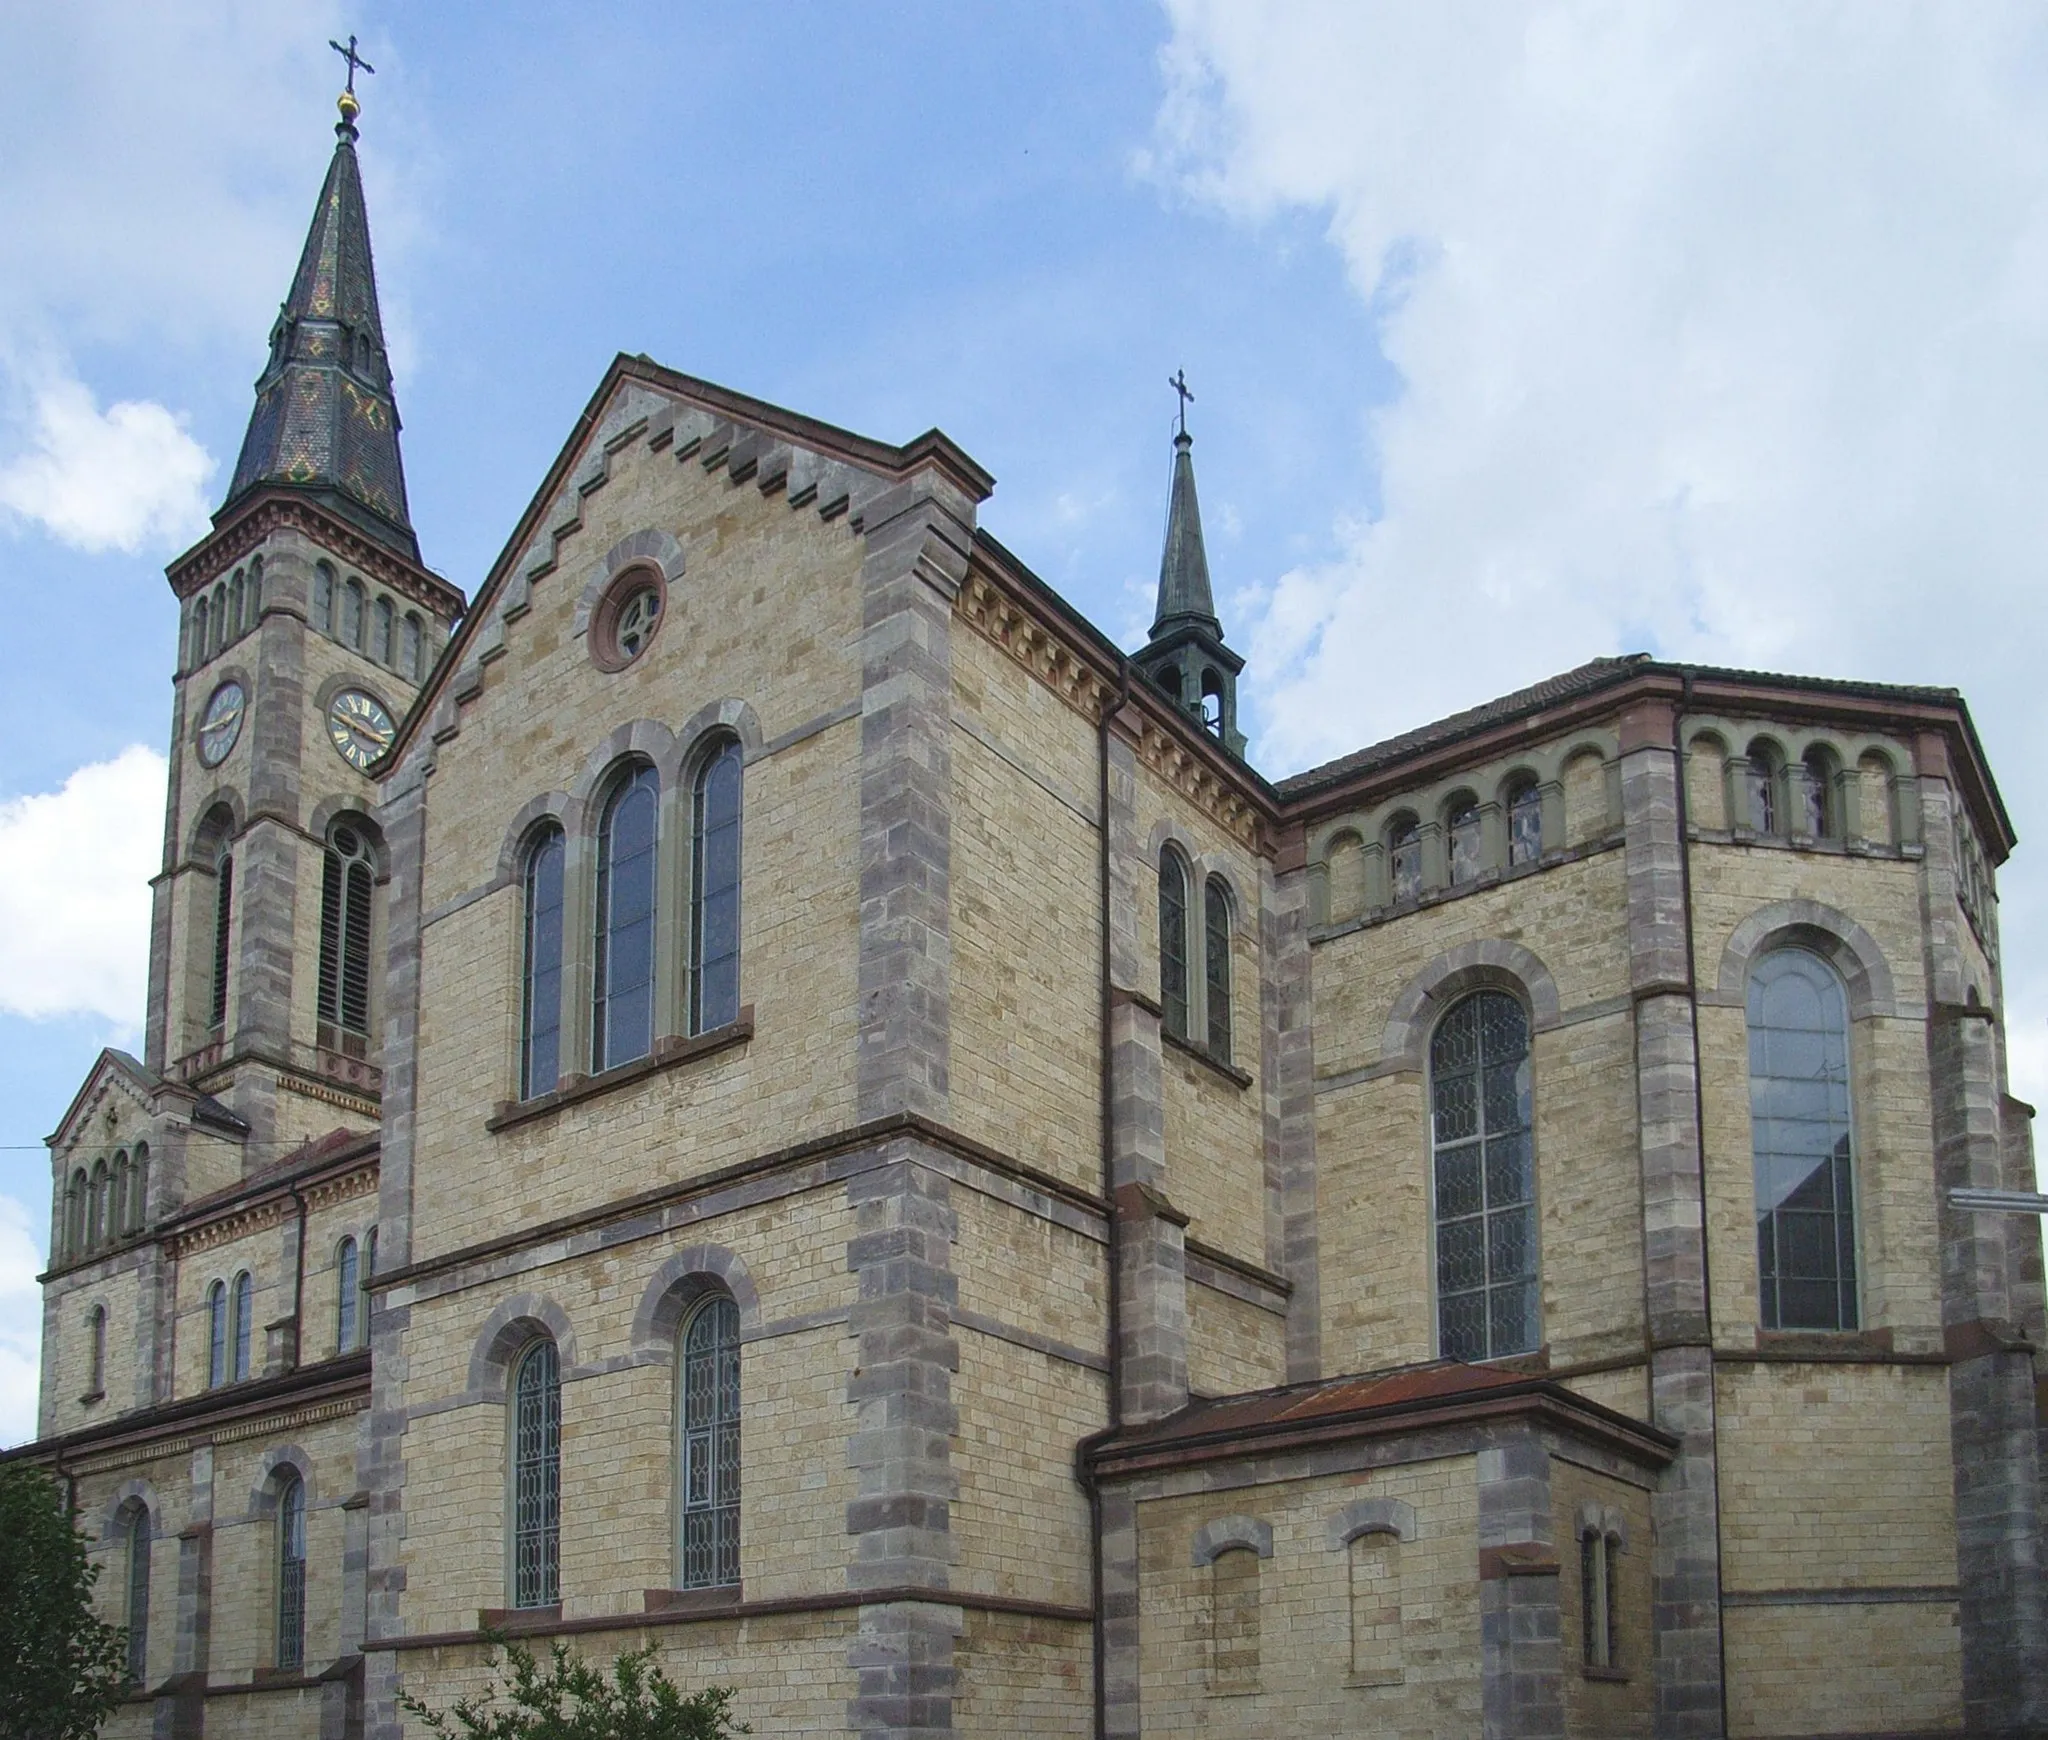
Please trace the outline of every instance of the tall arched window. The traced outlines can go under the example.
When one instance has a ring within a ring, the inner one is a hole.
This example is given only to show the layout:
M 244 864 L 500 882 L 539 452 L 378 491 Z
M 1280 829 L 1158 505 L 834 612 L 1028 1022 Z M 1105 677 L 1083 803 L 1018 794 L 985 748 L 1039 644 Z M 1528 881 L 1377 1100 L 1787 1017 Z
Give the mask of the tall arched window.
M 366 596 L 364 588 L 357 580 L 351 578 L 344 583 L 341 595 L 341 615 L 340 638 L 346 644 L 359 650 L 363 647 L 366 622 Z
M 1539 862 L 1542 852 L 1542 817 L 1540 792 L 1534 780 L 1526 780 L 1514 787 L 1509 798 L 1509 864 L 1516 865 Z
M 89 1339 L 87 1395 L 97 1397 L 104 1394 L 107 1313 L 104 1305 L 94 1305 L 88 1320 Z
M 1228 1063 L 1232 1048 L 1231 995 L 1231 921 L 1229 891 L 1221 876 L 1210 876 L 1204 887 L 1204 961 L 1206 1004 L 1207 1050 L 1216 1058 Z
M 401 636 L 400 672 L 416 683 L 423 679 L 423 627 L 421 619 L 416 613 L 408 612 L 404 617 Z
M 129 1682 L 140 1685 L 146 1678 L 152 1536 L 150 1512 L 139 1500 L 130 1500 L 127 1506 L 125 1534 L 126 1557 L 124 1601 L 126 1630 L 126 1665 Z
M 103 1159 L 95 1162 L 90 1177 L 89 1195 L 88 1236 L 90 1244 L 96 1247 L 105 1241 L 107 1234 L 108 1167 Z
M 598 842 L 593 1000 L 593 1068 L 599 1072 L 645 1056 L 652 1046 L 658 781 L 651 765 L 635 766 L 615 788 L 604 810 Z
M 332 829 L 323 864 L 319 973 L 319 1019 L 346 1034 L 367 1037 L 370 1023 L 370 973 L 374 874 L 371 844 L 358 827 L 341 822 Z
M 240 637 L 244 627 L 243 610 L 243 575 L 238 570 L 230 582 L 229 591 L 228 622 L 227 638 L 231 641 Z
M 1476 802 L 1468 797 L 1459 799 L 1450 809 L 1447 819 L 1450 881 L 1455 885 L 1472 881 L 1480 874 L 1483 864 L 1480 811 Z
M 740 1346 L 737 1304 L 720 1294 L 704 1301 L 689 1319 L 679 1344 L 677 1441 L 680 1448 L 678 1556 L 681 1586 L 689 1589 L 739 1583 L 740 1417 Z
M 205 662 L 210 653 L 210 608 L 208 599 L 202 595 L 193 604 L 191 615 L 190 649 L 188 657 L 189 666 L 195 668 Z
M 1775 748 L 1760 738 L 1750 745 L 1746 759 L 1745 788 L 1748 796 L 1749 826 L 1758 835 L 1772 835 L 1782 832 L 1784 819 L 1780 802 L 1781 760 Z
M 246 593 L 244 623 L 246 628 L 252 630 L 258 625 L 261 616 L 263 563 L 261 555 L 251 559 L 248 571 L 248 588 Z
M 212 627 L 210 647 L 212 653 L 217 655 L 226 644 L 227 615 L 227 595 L 225 585 L 215 586 L 212 598 Z
M 1839 977 L 1818 954 L 1786 946 L 1762 956 L 1750 975 L 1747 1006 L 1761 1318 L 1768 1329 L 1850 1330 L 1859 1326 L 1846 997 Z
M 516 1370 L 513 1389 L 512 1606 L 522 1609 L 553 1606 L 559 1601 L 560 1391 L 558 1353 L 552 1340 L 541 1338 L 528 1347 Z
M 332 637 L 335 631 L 335 604 L 336 576 L 332 567 L 324 561 L 316 563 L 311 604 L 312 625 L 321 634 Z
M 337 1251 L 337 1322 L 336 1349 L 338 1354 L 352 1352 L 359 1344 L 359 1297 L 361 1285 L 358 1247 L 353 1237 L 344 1237 Z
M 227 1288 L 224 1282 L 217 1280 L 208 1289 L 208 1387 L 217 1387 L 228 1381 L 229 1311 Z
M 1190 896 L 1188 870 L 1178 852 L 1170 846 L 1162 849 L 1159 866 L 1160 977 L 1164 1031 L 1184 1040 L 1190 1032 L 1189 964 L 1190 956 L 1188 922 Z
M 1537 1244 L 1533 1186 L 1532 1091 L 1528 1022 L 1519 1002 L 1501 991 L 1480 991 L 1457 1004 L 1437 1027 L 1430 1050 L 1439 1353 L 1448 1359 L 1479 1360 L 1529 1352 L 1537 1346 Z
M 87 1203 L 89 1188 L 86 1172 L 80 1169 L 74 1171 L 66 1187 L 65 1197 L 64 1242 L 67 1256 L 74 1259 L 86 1249 Z
M 251 1275 L 245 1269 L 235 1277 L 232 1288 L 232 1308 L 233 1378 L 237 1381 L 246 1380 L 250 1376 L 253 1333 L 253 1283 Z
M 233 858 L 224 852 L 217 863 L 210 1007 L 210 1026 L 217 1030 L 224 1028 L 227 1014 L 230 959 L 230 940 L 233 897 Z
M 690 938 L 690 1031 L 700 1034 L 738 1019 L 739 995 L 742 751 L 737 741 L 728 739 L 703 761 L 696 775 L 693 800 Z
M 276 1638 L 275 1665 L 280 1669 L 299 1669 L 304 1663 L 306 1596 L 306 1512 L 304 1482 L 295 1471 L 283 1476 L 278 1489 L 276 1512 Z
M 137 1142 L 133 1153 L 128 1204 L 128 1231 L 139 1231 L 147 1218 L 149 1174 L 149 1150 L 146 1142 Z
M 538 833 L 528 847 L 524 875 L 524 925 L 521 1000 L 521 1098 L 528 1098 L 553 1090 L 559 1081 L 563 974 L 565 840 L 561 828 L 551 823 Z
M 371 654 L 380 663 L 388 666 L 394 662 L 395 651 L 394 644 L 395 617 L 394 606 L 388 596 L 379 595 L 374 603 Z
M 1802 824 L 1804 831 L 1817 839 L 1839 838 L 1840 830 L 1836 785 L 1837 764 L 1834 756 L 1825 746 L 1816 744 L 1809 748 L 1802 759 L 1802 795 L 1804 810 Z
M 130 1177 L 130 1160 L 126 1148 L 117 1151 L 111 1171 L 108 1229 L 110 1238 L 118 1238 L 126 1232 L 128 1223 L 128 1197 Z
M 1422 882 L 1421 834 L 1419 824 L 1414 816 L 1404 815 L 1396 819 L 1389 831 L 1387 843 L 1392 900 L 1397 903 L 1416 899 L 1421 892 Z

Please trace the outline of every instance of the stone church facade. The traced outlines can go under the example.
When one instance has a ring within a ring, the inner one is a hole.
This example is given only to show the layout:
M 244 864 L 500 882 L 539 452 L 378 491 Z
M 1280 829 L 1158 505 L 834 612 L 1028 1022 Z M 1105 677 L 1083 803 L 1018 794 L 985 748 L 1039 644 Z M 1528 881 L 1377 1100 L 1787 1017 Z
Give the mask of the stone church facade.
M 2032 1734 L 2048 1722 L 2037 1350 L 2046 1327 L 2028 1109 L 2007 1095 L 1994 878 L 2014 835 L 1958 694 L 1608 658 L 1275 784 L 1248 765 L 1182 436 L 1152 641 L 1127 656 L 976 523 L 994 480 L 939 432 L 893 447 L 628 356 L 613 363 L 473 600 L 425 567 L 411 530 L 356 162 L 352 99 L 216 528 L 168 569 L 182 612 L 144 1057 L 104 1053 L 57 1130 L 37 1458 L 73 1490 L 136 1675 L 115 1736 L 399 1736 L 401 1689 L 441 1700 L 478 1686 L 487 1628 L 609 1653 L 650 1640 L 684 1683 L 730 1683 L 758 1734 L 1496 1735 Z

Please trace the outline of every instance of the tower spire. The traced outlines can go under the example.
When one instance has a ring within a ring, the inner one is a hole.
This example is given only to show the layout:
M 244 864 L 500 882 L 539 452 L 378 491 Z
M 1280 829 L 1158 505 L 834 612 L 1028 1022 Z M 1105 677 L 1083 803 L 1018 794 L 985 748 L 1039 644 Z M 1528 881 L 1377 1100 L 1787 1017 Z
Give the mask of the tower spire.
M 1168 509 L 1154 620 L 1147 645 L 1135 658 L 1147 675 L 1236 755 L 1242 756 L 1245 740 L 1235 721 L 1235 680 L 1242 668 L 1242 658 L 1225 646 L 1222 626 L 1216 612 L 1198 504 L 1186 410 L 1193 397 L 1182 370 L 1168 380 L 1180 398 Z
M 347 49 L 334 45 L 349 61 L 349 85 L 338 99 L 337 142 L 288 295 L 270 335 L 270 356 L 256 384 L 256 400 L 229 492 L 214 522 L 220 525 L 248 494 L 279 485 L 310 494 L 386 547 L 417 564 L 420 555 L 409 517 L 399 439 L 400 427 L 381 322 L 365 203 L 355 149 L 360 103 L 353 89 L 355 72 L 374 70 L 354 52 L 354 38 Z

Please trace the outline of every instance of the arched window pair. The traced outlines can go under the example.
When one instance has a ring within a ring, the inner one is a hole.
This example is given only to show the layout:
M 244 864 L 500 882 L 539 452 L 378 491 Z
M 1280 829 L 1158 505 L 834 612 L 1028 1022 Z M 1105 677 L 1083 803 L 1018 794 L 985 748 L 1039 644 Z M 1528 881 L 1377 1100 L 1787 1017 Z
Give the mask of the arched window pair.
M 1475 881 L 1490 867 L 1481 806 L 1470 792 L 1455 795 L 1444 810 L 1442 823 L 1449 886 L 1456 887 Z M 1389 823 L 1385 841 L 1391 902 L 1397 905 L 1418 899 L 1424 891 L 1423 835 L 1420 820 L 1411 812 L 1401 812 Z M 1520 776 L 1507 789 L 1506 867 L 1539 863 L 1543 849 L 1542 804 L 1539 786 L 1532 777 Z
M 1232 1052 L 1232 916 L 1230 890 L 1221 875 L 1209 875 L 1203 887 L 1198 953 L 1191 921 L 1192 872 L 1177 848 L 1164 846 L 1159 861 L 1159 903 L 1162 1027 L 1167 1034 L 1193 1044 L 1199 1024 L 1201 1045 L 1217 1060 L 1230 1063 Z M 1200 984 L 1199 1015 L 1195 997 L 1195 985 Z
M 1797 765 L 1788 764 L 1774 743 L 1760 737 L 1748 747 L 1745 776 L 1749 827 L 1758 834 L 1776 836 L 1798 831 L 1818 840 L 1842 838 L 1842 809 L 1838 788 L 1842 769 L 1832 750 L 1818 743 L 1810 747 Z
M 652 765 L 636 761 L 616 775 L 601 807 L 596 839 L 589 1023 L 591 1071 L 601 1073 L 650 1054 L 657 1034 L 656 967 L 660 944 L 659 779 Z M 684 972 L 687 1031 L 702 1034 L 737 1020 L 739 1007 L 742 750 L 736 739 L 720 737 L 699 759 L 692 779 Z M 521 1097 L 552 1091 L 561 1076 L 567 895 L 567 844 L 560 826 L 551 822 L 532 835 L 525 853 L 521 1023 Z
M 1597 1670 L 1620 1670 L 1622 1663 L 1621 1605 L 1618 1584 L 1618 1561 L 1624 1546 L 1619 1530 L 1596 1521 L 1582 1521 L 1580 1536 L 1580 1619 L 1583 1666 Z
M 214 1388 L 231 1381 L 244 1381 L 250 1376 L 253 1332 L 253 1280 L 247 1270 L 238 1273 L 231 1284 L 216 1280 L 208 1291 L 209 1343 L 208 1385 Z
M 741 1385 L 738 1307 L 730 1296 L 719 1291 L 705 1296 L 686 1317 L 677 1340 L 675 1376 L 675 1557 L 677 1585 L 683 1588 L 725 1587 L 739 1583 L 740 1417 Z M 516 1608 L 552 1607 L 560 1602 L 561 1388 L 559 1352 L 553 1339 L 542 1335 L 529 1344 L 513 1371 L 510 1402 L 510 1598 Z
M 371 1023 L 371 974 L 376 844 L 367 824 L 357 817 L 345 817 L 332 826 L 323 857 L 317 1016 L 323 1030 L 323 1043 L 337 1045 L 358 1055 L 366 1050 Z
M 367 1343 L 369 1320 L 369 1283 L 374 1267 L 376 1247 L 376 1228 L 371 1228 L 361 1249 L 353 1236 L 344 1237 L 337 1248 L 336 1261 L 337 1307 L 336 1351 L 338 1355 L 358 1350 Z

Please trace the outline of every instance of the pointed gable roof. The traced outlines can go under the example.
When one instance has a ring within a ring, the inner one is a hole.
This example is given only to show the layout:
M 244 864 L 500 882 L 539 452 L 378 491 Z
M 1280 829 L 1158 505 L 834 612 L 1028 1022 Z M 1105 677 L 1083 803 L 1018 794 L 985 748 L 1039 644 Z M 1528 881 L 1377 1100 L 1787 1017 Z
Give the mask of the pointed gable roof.
M 1176 436 L 1169 509 L 1158 587 L 1157 605 L 1150 635 L 1157 641 L 1168 628 L 1196 623 L 1221 638 L 1222 628 L 1216 615 L 1201 523 L 1191 456 L 1192 439 L 1183 428 Z
M 410 522 L 399 442 L 400 427 L 379 311 L 366 209 L 355 150 L 356 130 L 345 110 L 335 149 L 287 299 L 272 330 L 270 356 L 256 387 L 256 400 L 228 495 L 214 523 L 221 524 L 245 498 L 264 486 L 283 486 L 315 495 L 370 537 L 414 564 L 420 557 Z

